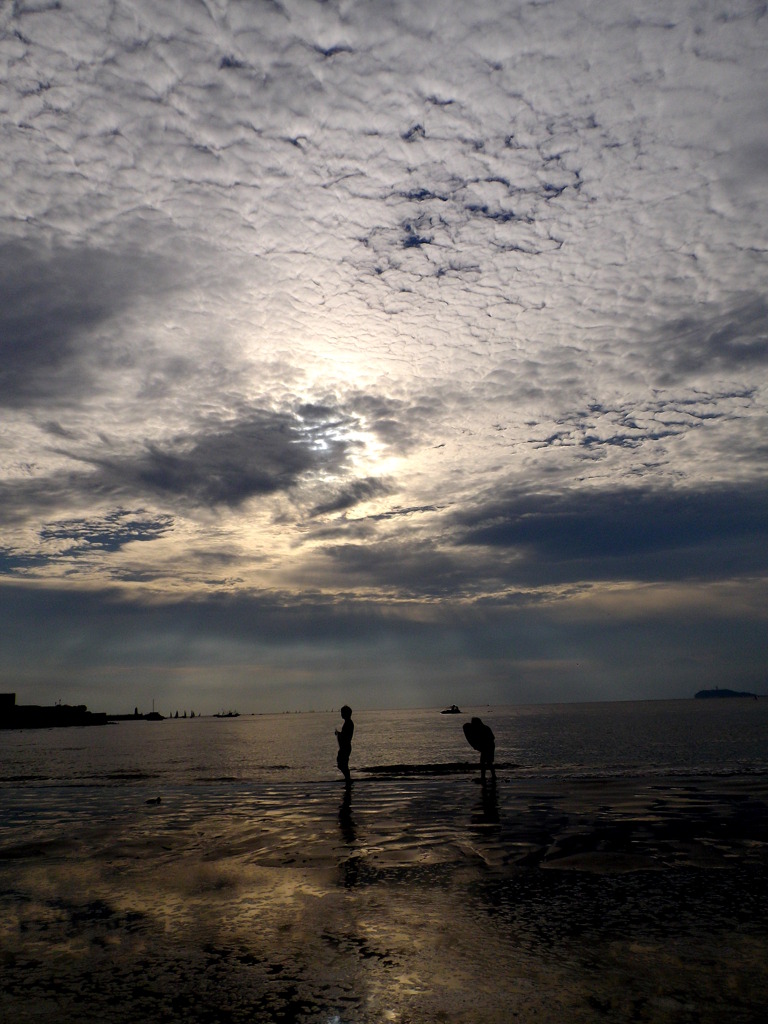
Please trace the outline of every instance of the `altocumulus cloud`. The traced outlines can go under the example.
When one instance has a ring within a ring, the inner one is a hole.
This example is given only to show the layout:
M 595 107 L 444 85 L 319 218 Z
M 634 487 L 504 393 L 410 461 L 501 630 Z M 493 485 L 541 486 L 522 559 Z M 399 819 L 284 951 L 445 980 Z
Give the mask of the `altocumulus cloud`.
M 672 0 L 661 11 L 624 0 L 593 2 L 320 2 L 159 4 L 151 0 L 5 4 L 0 11 L 0 164 L 4 201 L 0 217 L 0 604 L 15 646 L 3 655 L 2 679 L 53 684 L 60 669 L 53 644 L 37 657 L 34 631 L 81 634 L 94 687 L 102 669 L 112 686 L 143 644 L 167 674 L 144 667 L 157 694 L 167 691 L 169 666 L 203 687 L 218 659 L 221 685 L 310 693 L 317 678 L 336 706 L 339 683 L 397 674 L 403 702 L 443 700 L 441 672 L 486 698 L 647 693 L 631 654 L 640 637 L 655 637 L 671 668 L 656 665 L 659 692 L 686 693 L 701 666 L 692 649 L 706 642 L 712 679 L 731 665 L 746 685 L 762 678 L 755 653 L 765 581 L 768 344 L 765 259 L 768 18 L 762 0 L 733 0 L 728 6 Z M 608 606 L 624 624 L 600 633 Z

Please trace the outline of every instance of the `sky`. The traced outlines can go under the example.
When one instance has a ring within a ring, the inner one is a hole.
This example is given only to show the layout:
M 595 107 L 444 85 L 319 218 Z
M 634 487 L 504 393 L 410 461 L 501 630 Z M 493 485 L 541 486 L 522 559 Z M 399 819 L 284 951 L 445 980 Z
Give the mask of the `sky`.
M 768 693 L 768 11 L 763 0 L 422 0 L 13 0 L 0 5 L 0 683 L 22 703 L 85 703 L 94 710 L 268 711 L 485 704 L 690 697 L 699 688 L 723 686 Z

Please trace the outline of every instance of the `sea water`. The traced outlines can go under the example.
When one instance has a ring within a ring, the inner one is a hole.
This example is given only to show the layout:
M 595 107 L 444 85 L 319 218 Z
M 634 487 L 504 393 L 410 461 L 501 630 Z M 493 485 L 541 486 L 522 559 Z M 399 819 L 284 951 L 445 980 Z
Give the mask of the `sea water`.
M 462 724 L 479 715 L 495 731 L 497 760 L 521 776 L 610 776 L 638 774 L 768 772 L 768 700 L 735 699 L 691 700 L 586 703 L 470 708 L 457 715 L 440 714 L 440 709 L 355 711 L 352 768 L 391 765 L 425 766 L 473 761 L 478 757 L 464 739 Z M 55 784 L 120 786 L 138 782 L 200 784 L 221 781 L 323 780 L 337 778 L 335 729 L 342 724 L 336 713 L 327 712 L 240 716 L 235 718 L 200 717 L 153 722 L 125 721 L 103 726 L 0 732 L 0 787 Z
M 764 860 L 768 701 L 689 701 L 464 708 L 461 715 L 441 715 L 440 710 L 354 711 L 353 788 L 348 793 L 335 765 L 337 715 L 324 713 L 120 722 L 114 726 L 0 733 L 0 917 L 8 1020 L 291 1020 L 317 1024 L 396 1021 L 629 1020 L 757 1021 L 766 1002 Z M 497 734 L 498 785 L 480 786 L 477 756 L 465 741 L 461 725 L 475 713 Z M 363 771 L 383 764 L 389 773 Z
M 768 700 L 726 699 L 588 703 L 469 708 L 459 715 L 444 715 L 437 709 L 356 711 L 352 767 L 448 765 L 477 758 L 463 736 L 462 724 L 476 714 L 495 731 L 497 760 L 522 776 L 609 776 L 637 774 L 768 772 Z M 316 781 L 337 777 L 335 728 L 342 723 L 334 713 L 297 713 L 223 718 L 168 719 L 162 722 L 124 721 L 106 726 L 0 732 L 0 785 L 16 787 L 53 784 L 120 786 L 136 782 L 179 783 L 273 780 Z
M 169 796 L 233 807 L 270 790 L 339 784 L 334 729 L 341 724 L 337 714 L 326 712 L 121 722 L 105 726 L 0 732 L 0 843 L 26 825 L 42 829 L 66 824 L 67 818 L 119 813 L 122 807 Z M 366 769 L 389 766 L 417 768 L 425 779 L 445 768 L 477 763 L 478 755 L 467 745 L 461 725 L 475 714 L 494 729 L 499 774 L 507 780 L 538 778 L 604 778 L 694 775 L 768 774 L 768 700 L 734 699 L 588 703 L 466 708 L 458 715 L 443 715 L 439 709 L 354 711 L 355 731 L 351 764 L 353 775 L 362 785 L 377 778 Z

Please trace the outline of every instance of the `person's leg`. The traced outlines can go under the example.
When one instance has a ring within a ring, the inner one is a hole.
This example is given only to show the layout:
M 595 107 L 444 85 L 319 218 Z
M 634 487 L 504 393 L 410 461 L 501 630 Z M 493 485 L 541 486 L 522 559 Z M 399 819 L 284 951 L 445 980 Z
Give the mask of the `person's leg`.
M 348 785 L 351 781 L 351 777 L 349 767 L 349 760 L 348 755 L 346 756 L 340 751 L 337 757 L 337 766 L 344 776 L 345 780 Z

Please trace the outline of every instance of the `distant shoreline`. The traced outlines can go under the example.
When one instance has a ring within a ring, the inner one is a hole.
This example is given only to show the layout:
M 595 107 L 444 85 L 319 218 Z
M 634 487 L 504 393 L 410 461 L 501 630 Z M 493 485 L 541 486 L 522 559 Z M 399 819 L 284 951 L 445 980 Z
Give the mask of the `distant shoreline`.
M 9 813 L 0 829 L 0 912 L 3 916 L 3 1019 L 21 1024 L 73 1022 L 77 1005 L 83 1018 L 129 1024 L 138 1019 L 190 1024 L 223 1020 L 402 1021 L 507 1024 L 511 1019 L 553 1023 L 698 1020 L 704 1024 L 757 1022 L 768 1001 L 768 843 L 768 775 L 743 774 L 717 778 L 688 773 L 625 779 L 507 779 L 483 788 L 475 777 L 389 777 L 346 791 L 337 779 L 308 790 L 306 782 L 250 786 L 246 793 L 217 781 L 201 791 L 169 786 L 152 774 L 128 776 L 129 785 L 41 787 L 25 798 L 24 785 L 7 782 Z
M 694 695 L 695 699 L 730 698 L 750 698 L 756 700 L 758 699 L 758 695 L 754 693 L 745 691 L 737 691 L 728 689 L 714 688 L 716 689 L 703 690 L 699 691 Z
M 85 705 L 72 706 L 63 704 L 50 706 L 18 705 L 0 714 L 0 729 L 13 730 L 45 729 L 84 726 L 102 726 L 108 724 L 107 714 L 88 711 Z

